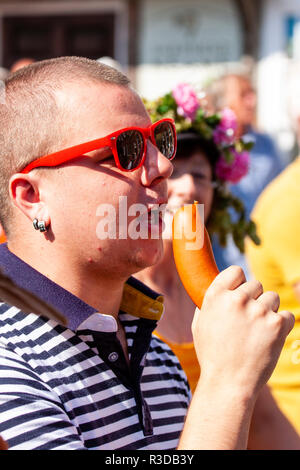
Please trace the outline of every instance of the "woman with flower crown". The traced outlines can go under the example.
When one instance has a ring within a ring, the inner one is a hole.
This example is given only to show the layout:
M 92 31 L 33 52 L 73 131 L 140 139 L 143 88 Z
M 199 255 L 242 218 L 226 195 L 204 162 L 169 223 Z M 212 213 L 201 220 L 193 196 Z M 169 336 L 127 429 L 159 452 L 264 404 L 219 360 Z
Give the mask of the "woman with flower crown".
M 165 303 L 165 313 L 160 322 L 155 334 L 167 343 L 179 359 L 186 374 L 193 393 L 199 378 L 200 370 L 193 342 L 191 327 L 195 306 L 183 287 L 175 266 L 173 255 L 171 230 L 173 214 L 181 205 L 192 203 L 196 200 L 204 205 L 204 220 L 210 235 L 216 235 L 222 245 L 226 245 L 227 234 L 231 234 L 238 248 L 243 252 L 245 236 L 249 236 L 255 244 L 260 244 L 255 229 L 255 224 L 251 221 L 246 220 L 243 204 L 228 191 L 227 182 L 236 183 L 247 173 L 249 164 L 249 145 L 236 137 L 237 124 L 233 112 L 229 109 L 225 109 L 219 114 L 210 115 L 203 109 L 203 103 L 189 84 L 180 84 L 171 92 L 155 101 L 144 101 L 153 122 L 165 116 L 175 120 L 178 136 L 178 145 L 173 174 L 169 181 L 168 194 L 168 205 L 165 216 L 164 243 L 164 257 L 160 263 L 143 271 L 136 276 L 150 287 L 164 295 Z M 290 424 L 280 412 L 266 385 L 257 401 L 249 437 L 249 448 L 259 448 L 278 449 L 300 447 L 298 436 Z

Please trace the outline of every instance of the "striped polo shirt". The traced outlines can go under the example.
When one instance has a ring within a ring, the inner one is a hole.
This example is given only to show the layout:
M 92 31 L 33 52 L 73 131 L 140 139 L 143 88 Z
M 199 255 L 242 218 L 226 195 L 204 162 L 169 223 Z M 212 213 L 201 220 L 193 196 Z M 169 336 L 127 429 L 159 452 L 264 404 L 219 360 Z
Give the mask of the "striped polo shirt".
M 163 310 L 163 298 L 136 279 L 131 277 L 125 285 L 119 316 L 126 333 L 130 365 L 126 360 L 116 335 L 117 323 L 113 316 L 102 314 L 31 267 L 9 251 L 5 243 L 0 248 L 0 267 L 17 285 L 34 293 L 60 311 L 68 319 L 68 328 L 37 314 L 25 314 L 17 308 L 0 302 L 0 434 L 8 443 L 10 449 L 31 450 L 69 449 L 138 450 L 166 450 L 176 448 L 183 425 L 190 399 L 190 393 L 186 378 L 177 359 L 167 345 L 151 334 Z

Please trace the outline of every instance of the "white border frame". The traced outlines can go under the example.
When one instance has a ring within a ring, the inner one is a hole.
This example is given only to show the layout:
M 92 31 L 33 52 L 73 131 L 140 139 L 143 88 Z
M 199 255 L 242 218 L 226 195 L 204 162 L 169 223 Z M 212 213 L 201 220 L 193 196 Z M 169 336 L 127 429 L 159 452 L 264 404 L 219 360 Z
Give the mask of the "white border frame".
M 85 14 L 115 13 L 114 47 L 114 57 L 120 64 L 126 68 L 128 67 L 129 33 L 129 23 L 128 4 L 126 0 L 111 0 L 107 1 L 103 0 L 67 1 L 58 1 L 40 3 L 36 2 L 9 3 L 0 4 L 0 62 L 2 65 L 3 55 L 3 17 L 10 15 L 16 16 L 51 15 Z

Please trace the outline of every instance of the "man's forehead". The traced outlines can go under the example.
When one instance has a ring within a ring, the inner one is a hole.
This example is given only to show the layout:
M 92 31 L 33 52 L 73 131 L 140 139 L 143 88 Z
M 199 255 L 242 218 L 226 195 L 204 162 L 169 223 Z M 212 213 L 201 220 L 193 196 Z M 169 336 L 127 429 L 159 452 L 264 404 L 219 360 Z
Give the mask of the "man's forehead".
M 68 83 L 62 88 L 57 90 L 55 94 L 57 102 L 59 107 L 69 109 L 85 112 L 86 111 L 90 112 L 95 108 L 98 112 L 105 111 L 107 108 L 112 109 L 116 108 L 121 109 L 125 107 L 139 107 L 141 101 L 136 92 L 129 87 L 121 85 L 91 81 L 91 82 L 83 82 Z
M 69 84 L 61 90 L 57 90 L 57 101 L 58 105 L 63 111 L 64 116 L 68 121 L 66 125 L 70 128 L 70 132 L 75 129 L 78 132 L 86 130 L 90 135 L 89 139 L 98 138 L 121 128 L 134 125 L 143 127 L 150 124 L 150 119 L 140 98 L 135 91 L 128 87 L 124 86 L 107 83 L 98 83 L 92 82 L 83 84 L 73 83 Z

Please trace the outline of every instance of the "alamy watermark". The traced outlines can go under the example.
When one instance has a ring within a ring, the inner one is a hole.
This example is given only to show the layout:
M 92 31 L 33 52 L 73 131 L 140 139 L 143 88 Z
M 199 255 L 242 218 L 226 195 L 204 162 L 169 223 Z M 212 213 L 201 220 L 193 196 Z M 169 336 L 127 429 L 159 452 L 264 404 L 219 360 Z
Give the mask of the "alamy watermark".
M 293 341 L 291 348 L 293 349 L 292 358 L 291 356 L 292 363 L 296 365 L 300 364 L 300 339 Z
M 170 228 L 173 216 L 178 207 L 170 209 L 167 204 L 155 204 L 147 205 L 139 203 L 135 203 L 128 206 L 127 196 L 119 196 L 118 206 L 107 203 L 100 204 L 96 211 L 96 216 L 100 218 L 96 228 L 96 234 L 99 240 L 112 239 L 131 239 L 135 240 L 142 239 L 171 239 L 172 235 Z M 193 217 L 193 204 L 188 204 L 183 207 L 188 223 L 179 230 L 174 230 L 174 239 L 186 239 L 186 250 L 192 250 L 201 249 L 203 245 L 204 235 L 204 204 L 197 204 L 196 217 Z

